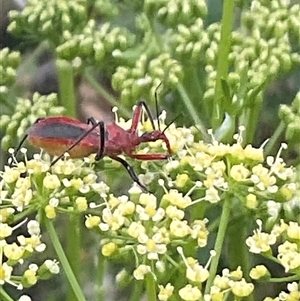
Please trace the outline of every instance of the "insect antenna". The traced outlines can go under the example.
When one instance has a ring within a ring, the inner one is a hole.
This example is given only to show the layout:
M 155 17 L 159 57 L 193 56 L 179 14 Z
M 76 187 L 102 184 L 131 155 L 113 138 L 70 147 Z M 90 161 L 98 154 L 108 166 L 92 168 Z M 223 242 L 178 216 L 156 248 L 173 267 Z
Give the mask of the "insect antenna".
M 183 114 L 180 114 L 178 115 L 168 124 L 167 125 L 162 132 L 162 133 L 166 133 L 165 132 L 179 117 Z
M 15 158 L 16 158 L 23 145 L 27 139 L 28 138 L 28 134 L 26 133 L 15 150 L 14 149 L 14 153 L 9 157 L 11 158 L 11 162 L 9 162 L 9 166 L 12 167 L 13 163 L 13 156 L 15 156 Z M 35 124 L 44 119 L 46 118 L 42 117 L 40 118 L 39 118 L 33 123 Z
M 155 100 L 156 114 L 158 126 L 158 130 L 161 131 L 159 116 L 158 103 L 158 94 L 157 92 L 159 88 L 162 84 L 162 82 L 160 82 L 160 83 L 155 90 L 154 94 L 155 98 Z
M 24 134 L 24 136 L 17 147 L 14 151 L 14 153 L 10 155 L 12 156 L 9 157 L 10 160 L 9 165 L 11 168 L 14 162 L 13 161 L 13 156 L 16 158 L 18 154 L 24 143 L 28 137 L 27 133 L 25 136 Z

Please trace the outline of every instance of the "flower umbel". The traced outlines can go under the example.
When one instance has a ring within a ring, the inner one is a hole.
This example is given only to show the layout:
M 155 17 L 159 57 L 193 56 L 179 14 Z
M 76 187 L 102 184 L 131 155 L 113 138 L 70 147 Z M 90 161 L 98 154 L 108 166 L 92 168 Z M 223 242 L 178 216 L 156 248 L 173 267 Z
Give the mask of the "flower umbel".
M 41 279 L 37 274 L 37 272 L 40 267 L 36 264 L 30 265 L 28 269 L 24 270 L 22 275 L 16 275 L 17 271 L 21 269 L 18 267 L 24 265 L 25 259 L 28 260 L 28 258 L 33 256 L 37 252 L 43 252 L 47 246 L 39 240 L 41 239 L 39 223 L 35 220 L 32 220 L 27 223 L 27 231 L 29 235 L 27 238 L 22 235 L 18 235 L 16 238 L 17 242 L 11 242 L 11 236 L 12 232 L 11 230 L 10 235 L 1 240 L 0 247 L 0 285 L 9 284 L 21 290 L 24 287 L 29 287 L 34 285 L 37 281 Z M 21 226 L 26 220 L 12 228 L 13 231 Z M 6 224 L 2 224 L 0 229 L 10 227 Z M 48 279 L 55 273 L 50 271 Z M 3 256 L 5 256 L 5 262 Z

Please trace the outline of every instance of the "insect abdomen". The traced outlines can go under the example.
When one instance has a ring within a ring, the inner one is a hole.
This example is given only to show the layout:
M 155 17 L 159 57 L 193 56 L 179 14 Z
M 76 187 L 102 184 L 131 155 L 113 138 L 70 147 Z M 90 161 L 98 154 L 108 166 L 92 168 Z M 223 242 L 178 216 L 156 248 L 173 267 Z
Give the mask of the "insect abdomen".
M 80 139 L 89 128 L 89 126 L 85 129 L 75 124 L 65 123 L 55 121 L 51 122 L 51 121 L 46 122 L 43 120 L 35 124 L 27 131 L 28 137 L 29 142 L 35 147 L 43 149 L 51 155 L 55 155 L 59 156 L 65 152 L 76 142 Z M 96 132 L 92 132 L 78 143 L 72 150 L 68 151 L 71 157 L 76 158 L 88 156 L 92 153 L 96 153 L 99 147 L 99 136 Z

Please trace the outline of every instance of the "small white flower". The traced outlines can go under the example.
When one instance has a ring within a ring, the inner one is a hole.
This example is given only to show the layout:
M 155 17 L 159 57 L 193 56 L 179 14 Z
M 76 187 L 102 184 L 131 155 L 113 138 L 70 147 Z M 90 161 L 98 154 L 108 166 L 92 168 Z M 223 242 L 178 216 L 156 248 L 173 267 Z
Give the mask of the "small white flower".
M 40 233 L 41 231 L 39 222 L 35 220 L 30 220 L 32 221 L 29 221 L 27 225 L 28 233 L 31 235 L 40 235 Z
M 23 295 L 17 300 L 20 301 L 32 301 L 32 299 L 27 295 Z
M 44 262 L 45 265 L 52 274 L 58 274 L 60 270 L 59 265 L 59 263 L 55 260 L 49 260 L 49 259 Z

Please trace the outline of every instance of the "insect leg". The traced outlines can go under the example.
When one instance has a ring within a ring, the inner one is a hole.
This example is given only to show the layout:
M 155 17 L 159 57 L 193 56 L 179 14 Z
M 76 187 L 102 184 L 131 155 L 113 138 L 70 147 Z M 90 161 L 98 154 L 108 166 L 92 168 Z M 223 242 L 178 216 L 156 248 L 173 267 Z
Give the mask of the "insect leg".
M 94 119 L 96 118 L 90 117 L 88 118 L 86 123 L 89 124 L 96 125 L 97 123 L 98 122 Z
M 17 148 L 15 149 L 14 153 L 15 154 L 11 154 L 8 160 L 10 161 L 9 164 L 10 167 L 12 167 L 13 163 L 13 155 L 16 157 L 18 154 L 22 146 L 28 137 L 27 133 L 25 136 L 24 134 L 24 136 L 20 142 Z
M 78 145 L 83 139 L 87 136 L 97 127 L 101 128 L 101 123 L 103 124 L 103 128 L 104 128 L 104 124 L 103 121 L 99 121 L 101 122 L 95 122 L 89 130 L 88 130 L 75 141 L 65 152 L 68 152 Z M 52 166 L 64 156 L 64 153 L 63 153 L 54 160 L 52 161 L 50 166 Z M 99 155 L 103 156 L 103 153 L 101 154 L 102 145 L 101 147 L 99 144 Z M 104 145 L 103 143 L 103 148 L 102 152 L 104 152 Z M 102 137 L 100 137 L 100 140 L 102 140 Z M 101 143 L 101 142 L 102 141 L 98 142 Z
M 158 129 L 161 130 L 160 127 L 160 123 L 158 109 L 158 94 L 157 92 L 159 88 L 162 84 L 162 82 L 160 82 L 158 86 L 156 88 L 154 94 L 155 98 L 156 114 L 158 126 Z
M 142 112 L 142 110 L 143 106 L 151 123 L 153 130 L 155 130 L 154 120 L 149 108 L 145 102 L 146 101 L 141 100 L 137 102 L 136 108 L 134 111 L 132 119 L 132 124 L 130 130 L 131 133 L 136 133 L 138 124 L 141 118 Z
M 14 152 L 14 155 L 16 158 L 18 154 L 24 143 L 28 137 L 28 134 L 25 134 L 24 136 L 17 147 Z M 38 118 L 34 123 L 35 124 L 44 119 L 45 119 L 43 116 L 42 118 Z M 10 160 L 12 161 L 9 164 L 10 168 L 12 166 L 13 160 Z M 12 159 L 12 156 L 11 154 L 10 158 Z
M 171 157 L 169 154 L 153 153 L 154 154 L 149 153 L 147 154 L 128 154 L 130 157 L 135 159 L 147 161 L 158 160 L 165 160 Z
M 123 165 L 127 171 L 134 182 L 135 182 L 141 187 L 145 190 L 148 191 L 146 187 L 140 182 L 135 172 L 134 171 L 133 167 L 123 159 L 117 156 L 111 156 L 109 157 L 117 161 Z
M 103 158 L 104 154 L 105 144 L 105 130 L 104 123 L 105 122 L 101 121 L 97 123 L 95 119 L 93 117 L 89 117 L 87 121 L 87 124 L 91 123 L 94 126 L 98 124 L 99 126 L 99 131 L 100 135 L 99 146 L 97 154 L 95 158 L 96 161 L 98 161 Z

